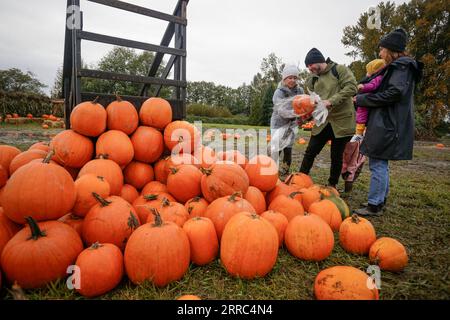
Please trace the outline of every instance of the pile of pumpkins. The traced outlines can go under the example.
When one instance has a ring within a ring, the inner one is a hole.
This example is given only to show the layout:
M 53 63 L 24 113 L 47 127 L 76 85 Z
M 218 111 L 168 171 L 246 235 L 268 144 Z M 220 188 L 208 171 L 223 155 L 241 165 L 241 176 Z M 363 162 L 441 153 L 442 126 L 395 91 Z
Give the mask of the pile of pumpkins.
M 314 184 L 310 176 L 300 173 L 291 174 L 284 182 L 279 180 L 277 164 L 269 156 L 257 155 L 250 159 L 236 150 L 217 152 L 199 143 L 201 132 L 187 121 L 172 121 L 172 108 L 165 99 L 151 98 L 144 102 L 139 111 L 130 103 L 119 98 L 106 107 L 94 102 L 83 102 L 75 107 L 71 115 L 71 129 L 60 132 L 49 143 L 39 142 L 23 152 L 12 146 L 0 145 L 0 269 L 9 284 L 15 283 L 24 289 L 39 288 L 57 279 L 67 277 L 68 266 L 75 265 L 79 268 L 80 281 L 74 288 L 82 295 L 88 297 L 99 296 L 115 288 L 125 275 L 134 285 L 150 281 L 160 288 L 186 275 L 190 262 L 203 267 L 218 258 L 231 276 L 249 279 L 266 276 L 276 263 L 280 246 L 284 245 L 293 256 L 306 261 L 321 261 L 330 256 L 334 246 L 333 232 L 339 232 L 340 244 L 348 252 L 366 255 L 383 270 L 400 271 L 407 265 L 408 257 L 402 243 L 390 238 L 376 239 L 375 229 L 368 220 L 350 215 L 348 206 L 335 189 Z M 317 276 L 314 289 L 316 299 L 378 299 L 378 290 L 367 286 L 368 275 L 355 267 L 337 266 L 321 271 Z

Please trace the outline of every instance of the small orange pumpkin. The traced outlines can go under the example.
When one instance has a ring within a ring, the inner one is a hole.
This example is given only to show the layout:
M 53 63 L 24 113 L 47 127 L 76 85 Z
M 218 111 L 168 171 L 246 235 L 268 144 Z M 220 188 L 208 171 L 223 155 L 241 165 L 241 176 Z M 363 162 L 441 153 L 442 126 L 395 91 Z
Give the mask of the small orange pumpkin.
M 381 270 L 396 272 L 400 272 L 407 266 L 408 262 L 408 255 L 404 246 L 397 240 L 392 238 L 386 237 L 382 237 L 375 241 L 370 248 L 369 253 L 369 260 L 373 263 L 377 263 Z
M 303 116 L 311 113 L 314 109 L 315 105 L 310 96 L 305 94 L 301 94 L 294 97 L 292 101 L 292 105 L 295 113 L 301 116 Z

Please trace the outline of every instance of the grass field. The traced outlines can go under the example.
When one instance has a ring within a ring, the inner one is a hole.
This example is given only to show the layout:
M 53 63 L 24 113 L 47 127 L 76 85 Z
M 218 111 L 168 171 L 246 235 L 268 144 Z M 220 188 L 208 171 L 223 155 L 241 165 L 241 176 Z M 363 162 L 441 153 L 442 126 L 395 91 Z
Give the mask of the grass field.
M 378 237 L 385 236 L 394 237 L 403 243 L 408 250 L 410 261 L 404 272 L 398 274 L 387 272 L 381 272 L 380 299 L 450 299 L 450 147 L 450 139 L 441 141 L 448 147 L 441 149 L 434 148 L 435 142 L 418 141 L 415 145 L 414 160 L 391 162 L 391 189 L 386 210 L 382 217 L 370 218 L 377 232 Z M 284 248 L 280 249 L 277 263 L 269 275 L 264 278 L 248 281 L 230 277 L 218 260 L 204 267 L 191 266 L 184 278 L 163 288 L 157 288 L 149 283 L 139 286 L 133 285 L 126 279 L 113 291 L 99 298 L 102 299 L 173 299 L 185 294 L 195 294 L 204 299 L 273 299 L 286 300 L 313 299 L 313 284 L 315 277 L 320 270 L 337 265 L 350 265 L 365 271 L 369 265 L 368 258 L 347 253 L 340 247 L 337 235 L 335 233 L 335 247 L 330 257 L 322 262 L 316 263 L 302 261 L 293 257 Z M 42 131 L 39 127 L 20 128 L 20 135 L 11 128 L 0 125 L 0 144 L 8 143 L 16 145 L 23 149 L 44 137 L 48 138 L 57 131 L 46 131 L 46 135 L 42 135 Z M 64 280 L 38 290 L 29 290 L 25 292 L 28 299 L 81 299 L 81 296 L 66 288 Z M 354 190 L 346 199 L 351 209 L 358 208 L 360 203 L 366 201 L 369 179 L 368 167 L 366 166 L 354 186 Z M 311 174 L 316 183 L 326 184 L 330 160 L 329 147 L 325 146 L 322 152 L 317 158 Z M 295 145 L 292 171 L 296 170 L 303 156 L 306 145 Z M 247 128 L 242 126 L 213 125 L 207 124 L 203 128 Z M 0 292 L 2 298 L 11 299 L 11 293 L 5 289 Z M 300 131 L 302 136 L 309 137 L 309 132 Z

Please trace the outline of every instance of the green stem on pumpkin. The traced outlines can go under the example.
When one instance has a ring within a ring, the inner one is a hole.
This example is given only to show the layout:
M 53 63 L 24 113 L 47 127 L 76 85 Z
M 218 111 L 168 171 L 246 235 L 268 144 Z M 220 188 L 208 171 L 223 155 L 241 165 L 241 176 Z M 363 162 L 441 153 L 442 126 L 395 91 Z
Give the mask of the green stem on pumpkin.
M 46 156 L 43 160 L 43 161 L 41 162 L 46 163 L 48 164 L 53 156 L 54 156 L 55 152 L 53 148 L 52 150 L 49 151 Z
M 25 218 L 25 219 L 29 226 L 31 231 L 31 235 L 29 239 L 37 240 L 41 237 L 45 237 L 46 235 L 47 234 L 43 231 L 41 231 L 35 219 L 34 219 L 30 216 L 26 217 Z
M 110 205 L 112 202 L 107 200 L 103 198 L 98 194 L 96 192 L 92 192 L 92 194 L 94 197 L 101 205 L 103 207 Z
M 146 194 L 148 195 L 143 195 L 143 198 L 148 201 L 150 201 L 157 200 L 158 196 L 157 194 Z
M 360 220 L 358 215 L 357 214 L 353 214 L 352 217 L 352 222 L 357 224 L 362 220 Z
M 98 242 L 93 243 L 89 248 L 90 250 L 94 250 L 99 248 L 103 246 L 103 244 L 101 244 L 101 243 L 97 241 Z
M 163 222 L 159 213 L 157 209 L 153 208 L 151 208 L 152 213 L 155 217 L 155 221 L 153 225 L 154 226 L 158 227 L 162 226 Z

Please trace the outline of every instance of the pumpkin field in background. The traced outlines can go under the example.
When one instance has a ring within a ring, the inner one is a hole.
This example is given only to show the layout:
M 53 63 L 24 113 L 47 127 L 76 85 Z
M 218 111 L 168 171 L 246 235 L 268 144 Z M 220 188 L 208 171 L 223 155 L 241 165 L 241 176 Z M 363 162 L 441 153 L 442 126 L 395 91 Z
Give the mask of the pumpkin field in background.
M 269 277 L 278 260 L 280 248 L 284 246 L 292 256 L 308 263 L 329 259 L 335 246 L 334 233 L 339 233 L 339 245 L 349 253 L 367 256 L 367 261 L 378 264 L 382 270 L 400 272 L 407 266 L 408 256 L 405 247 L 395 239 L 383 237 L 377 240 L 376 232 L 370 221 L 351 214 L 348 206 L 335 189 L 315 184 L 311 177 L 302 173 L 292 173 L 283 182 L 279 178 L 277 165 L 269 156 L 260 154 L 248 158 L 235 149 L 218 152 L 200 143 L 201 132 L 187 121 L 173 121 L 170 103 L 160 98 L 148 98 L 138 113 L 132 104 L 119 98 L 109 105 L 103 106 L 96 102 L 84 102 L 75 107 L 71 115 L 72 127 L 59 133 L 48 143 L 38 143 L 23 152 L 12 146 L 0 145 L 0 268 L 3 273 L 1 286 L 9 287 L 15 282 L 23 288 L 42 288 L 54 280 L 67 277 L 66 268 L 76 263 L 86 276 L 77 292 L 84 297 L 98 297 L 114 289 L 123 279 L 137 286 L 148 281 L 161 288 L 186 276 L 191 263 L 200 267 L 219 261 L 230 277 L 252 280 L 261 277 Z M 317 299 L 379 299 L 379 292 L 364 286 L 368 275 L 355 267 L 337 265 L 320 272 L 314 282 L 314 294 Z M 298 108 L 309 108 L 307 101 L 297 100 Z M 332 288 L 339 283 L 339 292 Z

